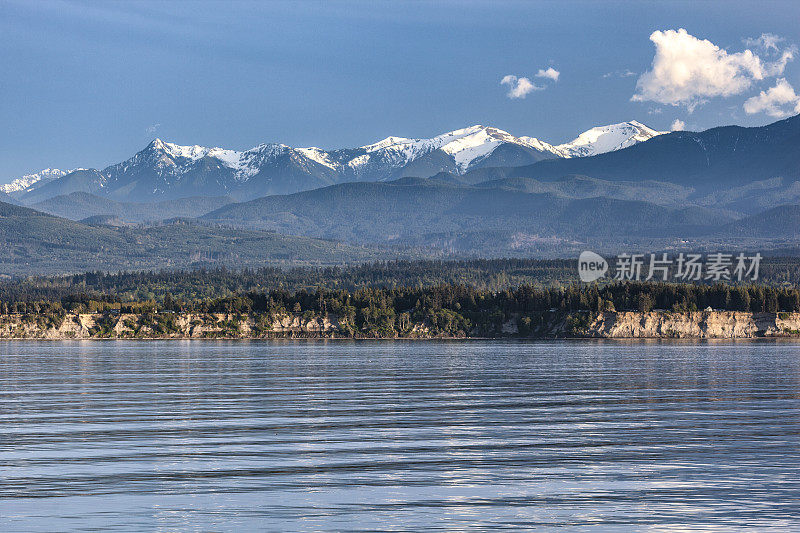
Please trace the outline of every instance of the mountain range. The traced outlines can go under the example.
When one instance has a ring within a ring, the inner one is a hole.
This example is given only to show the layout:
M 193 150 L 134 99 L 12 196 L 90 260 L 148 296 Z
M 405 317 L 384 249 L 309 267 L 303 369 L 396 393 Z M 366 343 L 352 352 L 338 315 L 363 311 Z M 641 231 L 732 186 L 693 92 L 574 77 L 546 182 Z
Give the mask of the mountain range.
M 263 144 L 244 151 L 196 146 L 183 146 L 156 139 L 130 159 L 101 170 L 84 168 L 68 171 L 50 169 L 18 178 L 0 187 L 0 191 L 27 205 L 65 194 L 84 192 L 123 202 L 155 201 L 198 196 L 228 196 L 246 200 L 270 194 L 287 194 L 339 183 L 357 181 L 389 181 L 406 176 L 427 177 L 443 172 L 460 175 L 476 168 L 525 165 L 546 159 L 582 157 L 627 147 L 663 134 L 635 121 L 588 129 L 570 143 L 554 145 L 532 137 L 516 137 L 500 129 L 478 125 L 453 131 L 428 139 L 392 137 L 362 147 L 331 150 L 316 148 L 295 148 L 280 144 Z
M 0 244 L 7 253 L 0 260 L 0 273 L 26 274 L 100 268 L 152 268 L 214 264 L 253 266 L 274 262 L 336 263 L 369 258 L 482 256 L 572 257 L 586 248 L 606 253 L 705 250 L 757 250 L 796 254 L 800 242 L 800 115 L 758 128 L 726 126 L 699 132 L 656 133 L 633 122 L 590 130 L 568 145 L 555 145 L 478 126 L 423 140 L 392 138 L 357 149 L 326 151 L 269 144 L 242 152 L 175 145 L 156 141 L 130 159 L 102 170 L 82 169 L 67 173 L 51 170 L 8 186 L 0 200 Z M 285 193 L 263 192 L 279 185 Z

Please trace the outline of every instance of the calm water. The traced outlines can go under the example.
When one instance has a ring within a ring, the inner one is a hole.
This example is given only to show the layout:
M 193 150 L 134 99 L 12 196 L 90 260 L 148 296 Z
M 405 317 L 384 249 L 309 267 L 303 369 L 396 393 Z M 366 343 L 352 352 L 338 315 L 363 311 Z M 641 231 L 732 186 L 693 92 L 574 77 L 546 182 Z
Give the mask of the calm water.
M 169 342 L 0 343 L 0 529 L 4 531 L 122 530 L 126 531 L 371 530 L 530 528 L 568 530 L 800 530 L 800 345 L 764 342 L 677 344 L 664 343 L 364 342 L 251 343 Z

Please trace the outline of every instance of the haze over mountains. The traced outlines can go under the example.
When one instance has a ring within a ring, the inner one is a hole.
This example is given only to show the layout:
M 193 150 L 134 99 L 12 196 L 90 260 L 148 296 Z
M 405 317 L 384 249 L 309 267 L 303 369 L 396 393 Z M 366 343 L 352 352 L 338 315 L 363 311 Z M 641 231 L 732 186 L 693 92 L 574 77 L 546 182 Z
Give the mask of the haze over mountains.
M 585 248 L 609 253 L 701 250 L 773 250 L 794 253 L 800 245 L 800 115 L 758 128 L 727 126 L 700 132 L 659 133 L 634 122 L 589 130 L 567 145 L 554 146 L 528 137 L 514 137 L 497 129 L 476 126 L 424 140 L 392 138 L 361 148 L 329 151 L 266 144 L 244 152 L 173 145 L 156 140 L 129 160 L 103 170 L 83 169 L 59 176 L 50 174 L 5 188 L 13 202 L 26 203 L 37 211 L 0 203 L 0 242 L 7 252 L 0 265 L 5 272 L 76 271 L 105 264 L 118 268 L 229 264 L 252 266 L 273 262 L 298 261 L 328 263 L 363 258 L 476 256 L 571 257 Z

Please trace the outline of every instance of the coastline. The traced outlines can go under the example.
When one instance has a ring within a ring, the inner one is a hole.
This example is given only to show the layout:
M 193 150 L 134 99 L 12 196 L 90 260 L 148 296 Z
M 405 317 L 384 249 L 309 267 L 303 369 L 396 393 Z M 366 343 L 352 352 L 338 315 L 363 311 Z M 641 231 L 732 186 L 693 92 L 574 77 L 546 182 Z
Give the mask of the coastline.
M 582 312 L 565 313 L 551 312 L 538 316 L 535 327 L 526 328 L 523 324 L 530 323 L 530 317 L 517 317 L 498 325 L 495 334 L 473 331 L 456 334 L 433 334 L 425 323 L 408 324 L 403 331 L 391 330 L 360 332 L 347 322 L 331 315 L 324 316 L 216 313 L 196 314 L 168 313 L 124 314 L 100 313 L 66 314 L 62 316 L 26 315 L 0 315 L 0 340 L 318 340 L 491 340 L 514 339 L 549 340 L 589 339 L 729 339 L 800 338 L 800 313 L 758 313 L 735 311 L 712 311 L 682 312 L 660 311 L 638 312 L 631 311 L 594 313 Z

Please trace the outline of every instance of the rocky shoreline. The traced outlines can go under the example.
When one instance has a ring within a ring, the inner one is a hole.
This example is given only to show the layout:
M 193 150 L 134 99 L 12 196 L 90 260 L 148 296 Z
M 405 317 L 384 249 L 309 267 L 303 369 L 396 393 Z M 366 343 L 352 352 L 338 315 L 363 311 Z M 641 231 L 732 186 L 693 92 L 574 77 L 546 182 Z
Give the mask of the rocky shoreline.
M 487 338 L 486 335 L 465 334 L 456 336 L 434 335 L 424 323 L 412 324 L 403 331 L 379 335 L 362 334 L 334 316 L 317 317 L 305 315 L 229 314 L 183 314 L 182 313 L 118 314 L 102 313 L 68 314 L 60 316 L 24 315 L 0 315 L 0 339 L 32 339 L 55 340 L 82 339 L 270 339 L 293 338 Z M 683 313 L 662 311 L 651 312 L 555 313 L 545 316 L 539 325 L 524 334 L 520 333 L 519 319 L 505 322 L 491 338 L 538 338 L 681 339 L 724 339 L 774 337 L 800 337 L 800 313 L 757 313 L 734 311 L 704 311 Z
M 758 313 L 735 311 L 706 311 L 682 313 L 653 311 L 645 313 L 629 312 L 600 313 L 590 324 L 586 331 L 587 336 L 605 338 L 690 338 L 707 339 L 777 337 L 800 336 L 800 313 Z

